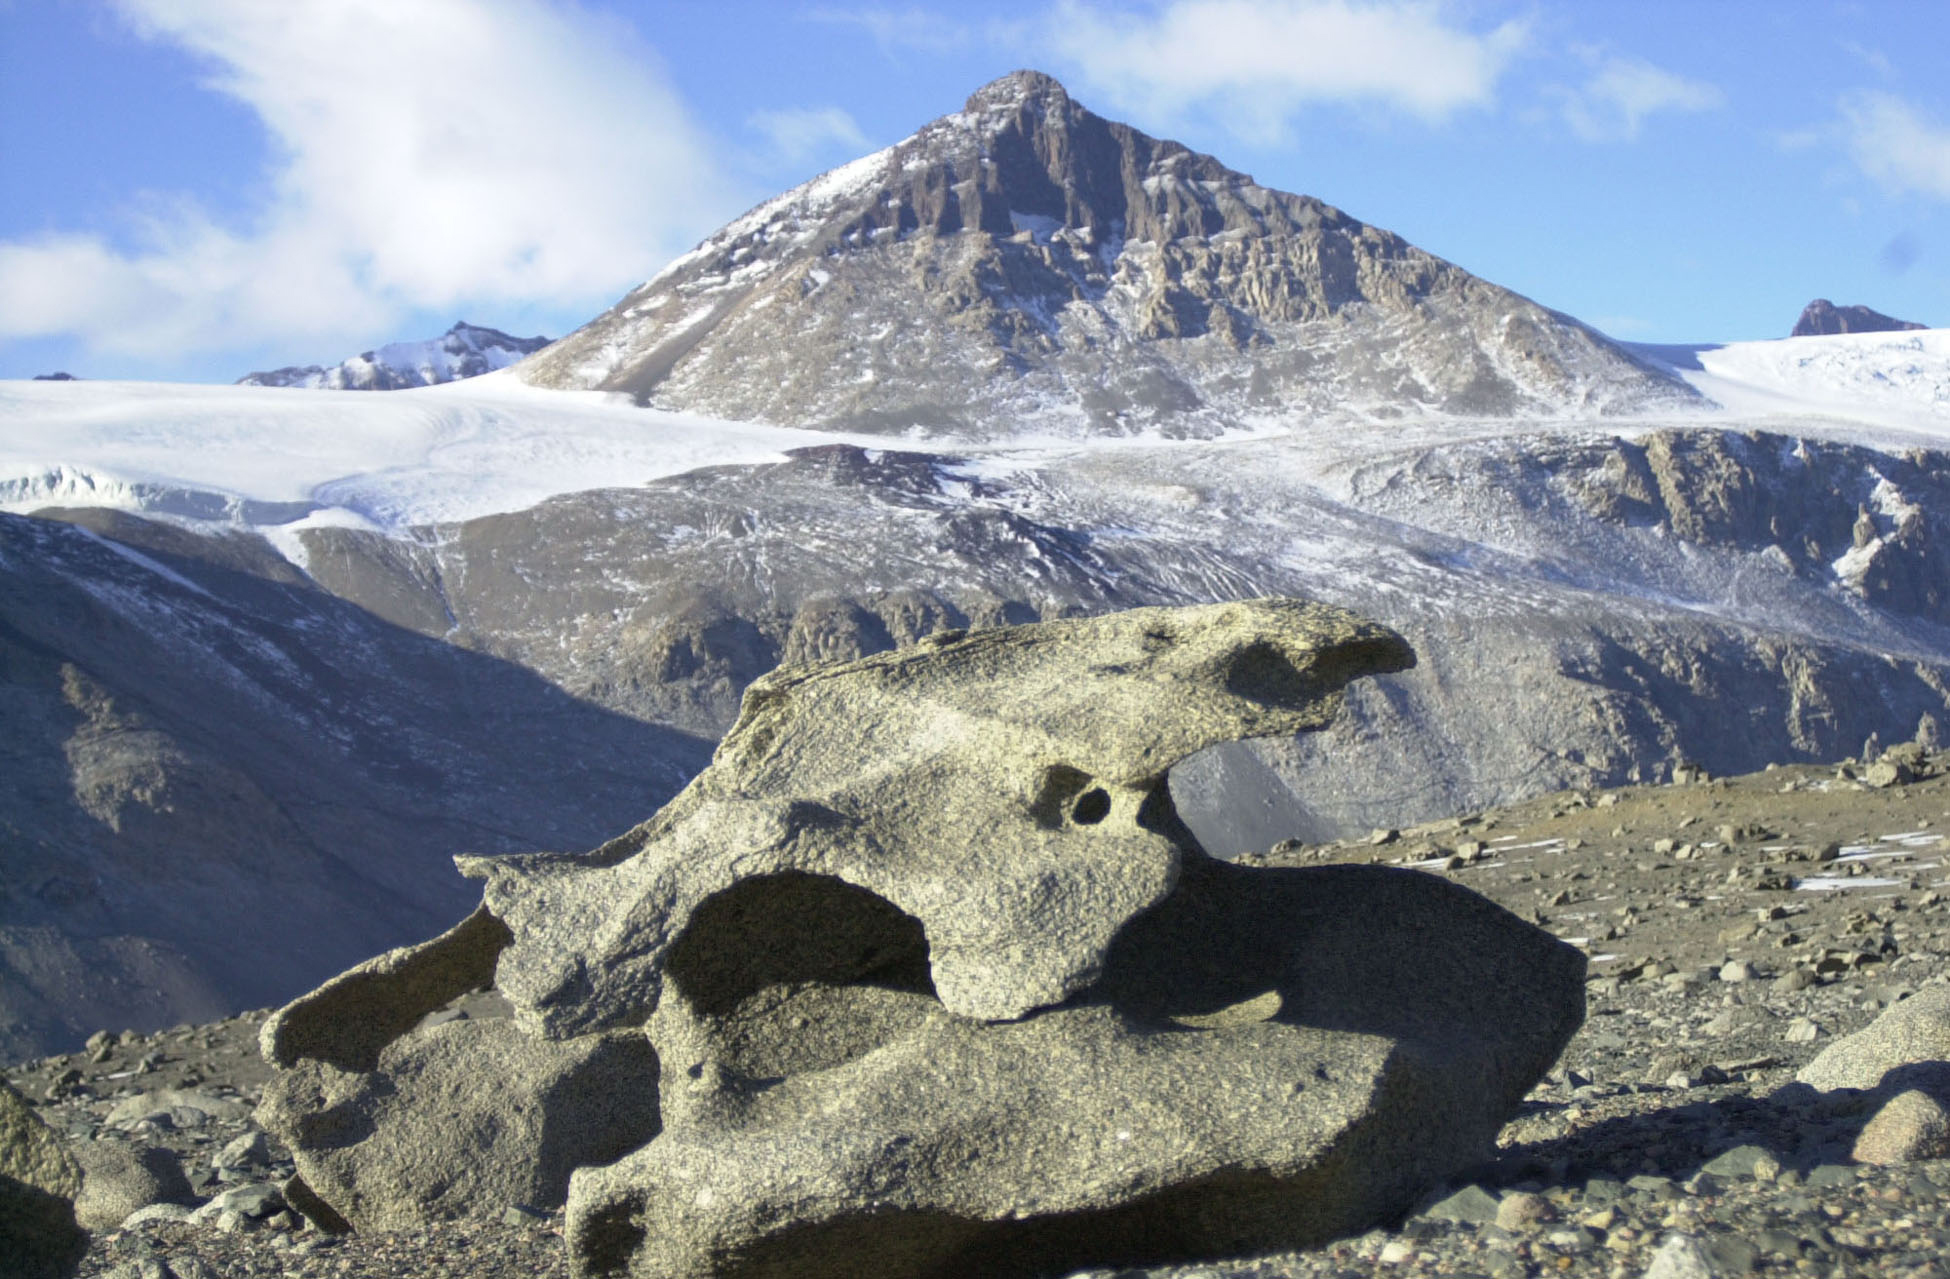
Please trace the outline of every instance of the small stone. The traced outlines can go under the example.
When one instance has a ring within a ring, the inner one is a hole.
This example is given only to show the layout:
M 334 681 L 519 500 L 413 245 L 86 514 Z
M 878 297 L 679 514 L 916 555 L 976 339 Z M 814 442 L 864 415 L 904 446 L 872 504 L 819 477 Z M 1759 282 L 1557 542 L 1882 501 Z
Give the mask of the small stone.
M 1722 1153 L 1703 1165 L 1701 1171 L 1725 1178 L 1751 1178 L 1772 1182 L 1782 1169 L 1779 1160 L 1767 1148 L 1750 1144 L 1735 1147 Z
M 1716 1271 L 1708 1254 L 1698 1239 L 1687 1234 L 1672 1234 L 1665 1238 L 1643 1274 L 1643 1279 L 1716 1279 Z
M 187 1221 L 192 1215 L 193 1209 L 186 1205 L 173 1203 L 153 1203 L 138 1209 L 123 1219 L 118 1228 L 125 1231 L 135 1229 L 144 1224 L 156 1221 Z
M 1394 843 L 1400 838 L 1400 833 L 1397 829 L 1389 828 L 1377 828 L 1370 834 L 1369 843 L 1375 846 L 1382 846 Z
M 1751 963 L 1744 960 L 1735 960 L 1724 964 L 1718 971 L 1718 978 L 1723 982 L 1738 983 L 1752 981 L 1757 975 Z
M 1862 770 L 1860 779 L 1867 785 L 1876 788 L 1886 788 L 1906 783 L 1912 780 L 1913 775 L 1907 767 L 1899 763 L 1886 760 L 1879 760 Z
M 1796 1018 L 1789 1023 L 1783 1034 L 1783 1041 L 1790 1043 L 1802 1043 L 1811 1042 L 1820 1036 L 1822 1032 L 1820 1026 L 1813 1020 L 1804 1016 Z
M 226 1144 L 213 1162 L 215 1167 L 238 1169 L 268 1163 L 270 1158 L 268 1144 L 264 1133 L 260 1130 L 253 1130 L 234 1139 Z
M 167 1148 L 132 1146 L 116 1140 L 78 1142 L 72 1149 L 85 1174 L 81 1191 L 75 1198 L 76 1220 L 90 1230 L 113 1230 L 137 1210 L 158 1203 L 185 1203 L 194 1197 L 178 1157 Z
M 1679 1197 L 1680 1192 L 1676 1184 L 1668 1178 L 1651 1174 L 1642 1174 L 1631 1177 L 1626 1183 L 1629 1188 L 1638 1193 L 1662 1201 Z
M 1788 993 L 1794 993 L 1805 989 L 1814 984 L 1815 976 L 1812 970 L 1804 966 L 1798 966 L 1779 974 L 1774 983 L 1774 989 Z
M 516 1204 L 508 1207 L 502 1215 L 502 1224 L 514 1227 L 530 1227 L 546 1224 L 549 1215 L 546 1211 L 524 1204 Z
M 1409 1259 L 1413 1254 L 1413 1246 L 1407 1242 L 1399 1239 L 1391 1239 L 1381 1247 L 1377 1260 L 1382 1264 L 1391 1265 L 1399 1264 Z
M 1431 1219 L 1472 1224 L 1483 1224 L 1496 1221 L 1499 1210 L 1498 1198 L 1478 1185 L 1472 1184 L 1464 1187 L 1429 1207 L 1422 1215 Z
M 1911 1089 L 1900 1093 L 1886 1102 L 1863 1128 L 1854 1145 L 1851 1156 L 1858 1163 L 1884 1165 L 1950 1158 L 1950 1114 L 1940 1102 L 1921 1090 Z
M 1558 1214 L 1550 1202 L 1541 1195 L 1527 1192 L 1516 1192 L 1504 1198 L 1498 1206 L 1495 1221 L 1500 1228 L 1514 1232 L 1533 1229 L 1543 1223 L 1556 1220 Z

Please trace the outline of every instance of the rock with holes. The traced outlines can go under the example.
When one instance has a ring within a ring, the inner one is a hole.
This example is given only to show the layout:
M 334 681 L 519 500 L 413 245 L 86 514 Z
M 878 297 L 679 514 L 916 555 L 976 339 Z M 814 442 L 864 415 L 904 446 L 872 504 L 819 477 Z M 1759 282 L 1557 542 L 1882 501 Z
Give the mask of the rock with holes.
M 541 1161 L 534 1141 L 454 1118 L 534 1101 L 545 1133 L 589 1095 L 627 1091 L 617 1074 L 548 1092 L 528 1058 L 616 1043 L 655 1043 L 636 1095 L 658 1094 L 661 1133 L 600 1154 L 586 1137 L 565 1144 L 572 1262 L 578 1273 L 674 1276 L 1024 1274 L 1075 1264 L 1228 1254 L 1321 1241 L 1406 1209 L 1435 1181 L 1474 1161 L 1581 1021 L 1583 957 L 1464 889 L 1427 875 L 1382 869 L 1250 870 L 1210 859 L 1175 813 L 1165 776 L 1172 763 L 1216 742 L 1323 727 L 1348 680 L 1412 662 L 1399 637 L 1333 608 L 1263 599 L 946 636 L 842 665 L 783 669 L 757 682 L 710 768 L 646 825 L 591 853 L 463 861 L 487 882 L 484 911 L 445 937 L 358 968 L 275 1017 L 263 1045 L 282 1072 L 265 1100 L 266 1120 L 295 1150 L 308 1194 L 356 1226 L 446 1210 L 428 1195 L 460 1162 Z M 490 976 L 516 1015 L 489 1033 L 421 1019 Z M 497 1204 L 522 1197 L 499 1189 L 456 1196 Z
M 976 1020 L 1014 1019 L 1065 1000 L 1096 980 L 1113 939 L 1130 920 L 1168 895 L 1191 840 L 1173 814 L 1165 777 L 1171 764 L 1212 743 L 1320 729 L 1334 717 L 1349 678 L 1408 667 L 1414 656 L 1398 635 L 1343 611 L 1291 600 L 1265 599 L 1182 609 L 1153 608 L 967 634 L 940 631 L 920 643 L 840 665 L 782 667 L 754 682 L 711 765 L 649 822 L 590 855 L 463 859 L 466 871 L 486 877 L 486 906 L 514 934 L 495 975 L 526 1027 L 556 1038 L 643 1020 L 656 1005 L 670 953 L 701 904 L 739 883 L 766 875 L 822 875 L 871 893 L 919 922 L 929 940 L 931 979 L 946 1010 Z
M 256 1117 L 293 1150 L 299 1181 L 290 1202 L 325 1229 L 405 1229 L 438 1219 L 498 1213 L 512 1202 L 552 1208 L 563 1204 L 570 1173 L 578 1165 L 612 1160 L 651 1139 L 658 1131 L 657 1056 L 641 1030 L 619 1030 L 554 1041 L 522 1033 L 506 1017 L 435 1021 L 427 1014 L 493 979 L 494 960 L 509 938 L 505 928 L 483 910 L 427 944 L 387 953 L 346 973 L 271 1017 L 262 1031 L 261 1051 L 279 1070 L 267 1086 Z
M 1391 868 L 1250 869 L 1208 859 L 1189 846 L 1175 890 L 1119 933 L 1093 985 L 1061 1006 L 999 1023 L 956 1015 L 929 988 L 924 930 L 864 896 L 848 904 L 809 881 L 748 881 L 700 910 L 678 947 L 651 1030 L 665 1062 L 663 1135 L 615 1164 L 578 1171 L 571 1180 L 567 1230 L 577 1274 L 650 1277 L 1030 1276 L 1093 1267 L 1244 1255 L 1321 1243 L 1407 1211 L 1432 1185 L 1488 1155 L 1496 1134 L 1582 1021 L 1584 959 L 1575 949 L 1442 878 Z M 835 967 L 832 940 L 796 918 L 823 893 L 826 919 L 876 941 L 880 965 L 854 977 Z M 758 957 L 738 945 L 757 926 L 779 944 Z

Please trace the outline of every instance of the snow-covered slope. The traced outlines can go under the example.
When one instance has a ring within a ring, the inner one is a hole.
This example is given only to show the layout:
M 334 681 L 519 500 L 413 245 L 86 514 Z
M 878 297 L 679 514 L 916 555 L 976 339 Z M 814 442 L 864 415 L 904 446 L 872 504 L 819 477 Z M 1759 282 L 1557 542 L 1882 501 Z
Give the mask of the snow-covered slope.
M 706 466 L 778 461 L 791 449 L 835 442 L 885 445 L 885 437 L 767 426 L 636 407 L 620 393 L 545 391 L 502 371 L 456 384 L 367 398 L 296 390 L 161 383 L 0 381 L 0 510 L 24 513 L 47 506 L 104 506 L 273 527 L 297 520 L 346 523 L 390 531 L 524 509 L 555 495 L 637 483 Z M 1670 365 L 1718 405 L 1671 417 L 1603 419 L 1603 430 L 1631 434 L 1659 421 L 1735 426 L 1751 423 L 1883 447 L 1950 443 L 1950 329 L 1685 347 L 1638 347 L 1641 357 Z M 1305 418 L 1272 419 L 1229 438 L 1291 437 L 1293 458 L 1309 473 L 1324 473 L 1375 455 L 1531 431 L 1553 436 L 1589 432 L 1597 421 L 1572 417 L 1525 422 L 1406 413 L 1386 426 L 1325 428 Z M 991 440 L 936 439 L 932 446 L 972 457 L 1033 458 L 1051 450 L 1169 448 L 1158 434 L 1079 440 L 1027 434 Z
M 1665 360 L 1700 391 L 1730 413 L 1744 417 L 1811 416 L 1935 438 L 1950 434 L 1950 328 L 1817 336 L 1690 347 L 1639 347 L 1642 354 Z
M 434 385 L 476 377 L 511 365 L 550 344 L 546 337 L 518 338 L 495 329 L 458 322 L 442 336 L 430 340 L 390 343 L 331 366 L 294 366 L 266 372 L 254 372 L 238 380 L 238 385 L 340 390 L 393 390 Z
M 643 481 L 708 465 L 778 459 L 785 450 L 841 437 L 636 409 L 622 396 L 539 391 L 501 373 L 450 385 L 364 398 L 317 391 L 161 383 L 0 381 L 0 510 L 24 513 L 48 506 L 99 506 L 275 527 L 296 520 L 347 522 L 388 531 L 524 508 L 555 494 Z

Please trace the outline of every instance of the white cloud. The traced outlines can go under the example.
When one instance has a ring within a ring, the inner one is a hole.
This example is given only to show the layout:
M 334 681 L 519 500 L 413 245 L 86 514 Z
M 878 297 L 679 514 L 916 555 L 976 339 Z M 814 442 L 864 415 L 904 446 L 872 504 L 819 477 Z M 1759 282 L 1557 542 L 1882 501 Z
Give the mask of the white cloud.
M 273 166 L 254 213 L 220 217 L 180 197 L 128 217 L 129 234 L 114 241 L 67 233 L 0 245 L 0 337 L 72 336 L 96 350 L 151 357 L 301 336 L 371 332 L 409 309 L 494 304 L 604 304 L 692 240 L 729 204 L 715 160 L 646 48 L 626 29 L 564 3 L 532 0 L 116 0 L 119 14 L 147 38 L 169 42 L 208 60 L 208 85 L 254 110 L 273 143 Z
M 837 147 L 858 154 L 870 149 L 870 144 L 852 116 L 842 108 L 823 107 L 755 111 L 748 117 L 747 124 L 764 137 L 775 161 L 788 165 L 798 165 L 815 159 Z
M 812 10 L 803 16 L 809 21 L 859 27 L 871 36 L 882 53 L 891 57 L 906 50 L 937 54 L 951 52 L 969 45 L 975 34 L 968 26 L 936 12 L 918 8 L 857 7 L 853 8 L 825 7 Z
M 1173 0 L 1156 10 L 1136 14 L 1087 0 L 1060 0 L 1043 34 L 1049 45 L 1080 71 L 1083 82 L 1124 109 L 1142 109 L 1154 117 L 1199 106 L 1254 137 L 1279 136 L 1291 116 L 1309 104 L 1349 101 L 1376 104 L 1431 121 L 1492 102 L 1497 81 L 1528 36 L 1522 23 L 1509 22 L 1481 34 L 1453 24 L 1440 4 L 1407 0 Z
M 1851 157 L 1865 174 L 1887 187 L 1950 200 L 1950 127 L 1935 122 L 1907 101 L 1888 93 L 1861 93 L 1842 102 L 1843 131 Z
M 1580 89 L 1559 89 L 1563 117 L 1577 135 L 1587 141 L 1627 141 L 1637 139 L 1644 119 L 1659 112 L 1701 112 L 1722 106 L 1725 95 L 1713 85 L 1691 80 L 1638 59 L 1590 55 L 1596 69 Z

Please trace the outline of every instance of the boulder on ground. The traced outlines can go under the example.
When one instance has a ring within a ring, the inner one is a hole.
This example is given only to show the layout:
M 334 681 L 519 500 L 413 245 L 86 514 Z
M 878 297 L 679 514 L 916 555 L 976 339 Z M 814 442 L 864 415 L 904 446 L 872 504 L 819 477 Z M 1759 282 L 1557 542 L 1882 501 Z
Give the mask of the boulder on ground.
M 40 1119 L 29 1102 L 4 1081 L 0 1081 L 0 1255 L 7 1259 L 6 1274 L 24 1279 L 65 1279 L 74 1272 L 87 1248 L 87 1236 L 75 1220 L 73 1199 L 82 1186 L 82 1172 L 61 1138 Z
M 1890 1007 L 1865 1029 L 1833 1042 L 1797 1073 L 1796 1081 L 1822 1091 L 1845 1089 L 1872 1090 L 1881 1086 L 1887 1073 L 1903 1068 L 1950 1062 L 1950 985 L 1932 985 Z
M 1361 867 L 1256 871 L 1213 860 L 1177 816 L 1166 780 L 1170 765 L 1213 743 L 1324 727 L 1349 680 L 1413 663 L 1400 637 L 1338 610 L 1279 599 L 955 633 L 845 664 L 782 669 L 756 681 L 710 768 L 649 822 L 590 854 L 462 860 L 487 882 L 484 911 L 441 939 L 367 963 L 274 1017 L 262 1045 L 279 1069 L 261 1116 L 292 1148 L 309 1191 L 357 1228 L 552 1201 L 496 1180 L 445 1190 L 468 1167 L 567 1176 L 572 1264 L 581 1275 L 1003 1275 L 1109 1261 L 1209 1256 L 1317 1242 L 1405 1211 L 1437 1181 L 1473 1164 L 1582 1020 L 1581 953 L 1458 886 L 1417 872 Z M 489 981 L 513 1006 L 514 1020 L 421 1023 L 443 1001 Z M 635 1099 L 651 1117 L 634 1132 L 576 1113 L 592 1095 Z M 545 1158 L 521 1128 L 581 1134 Z
M 136 1145 L 110 1139 L 80 1142 L 72 1149 L 84 1175 L 81 1189 L 74 1202 L 77 1222 L 92 1231 L 114 1230 L 137 1210 L 156 1204 L 194 1204 L 195 1196 L 177 1155 L 168 1149 Z
M 1899 1093 L 1883 1104 L 1859 1134 L 1850 1156 L 1857 1162 L 1886 1165 L 1950 1157 L 1950 1113 L 1940 1101 L 1920 1089 L 1909 1089 Z

